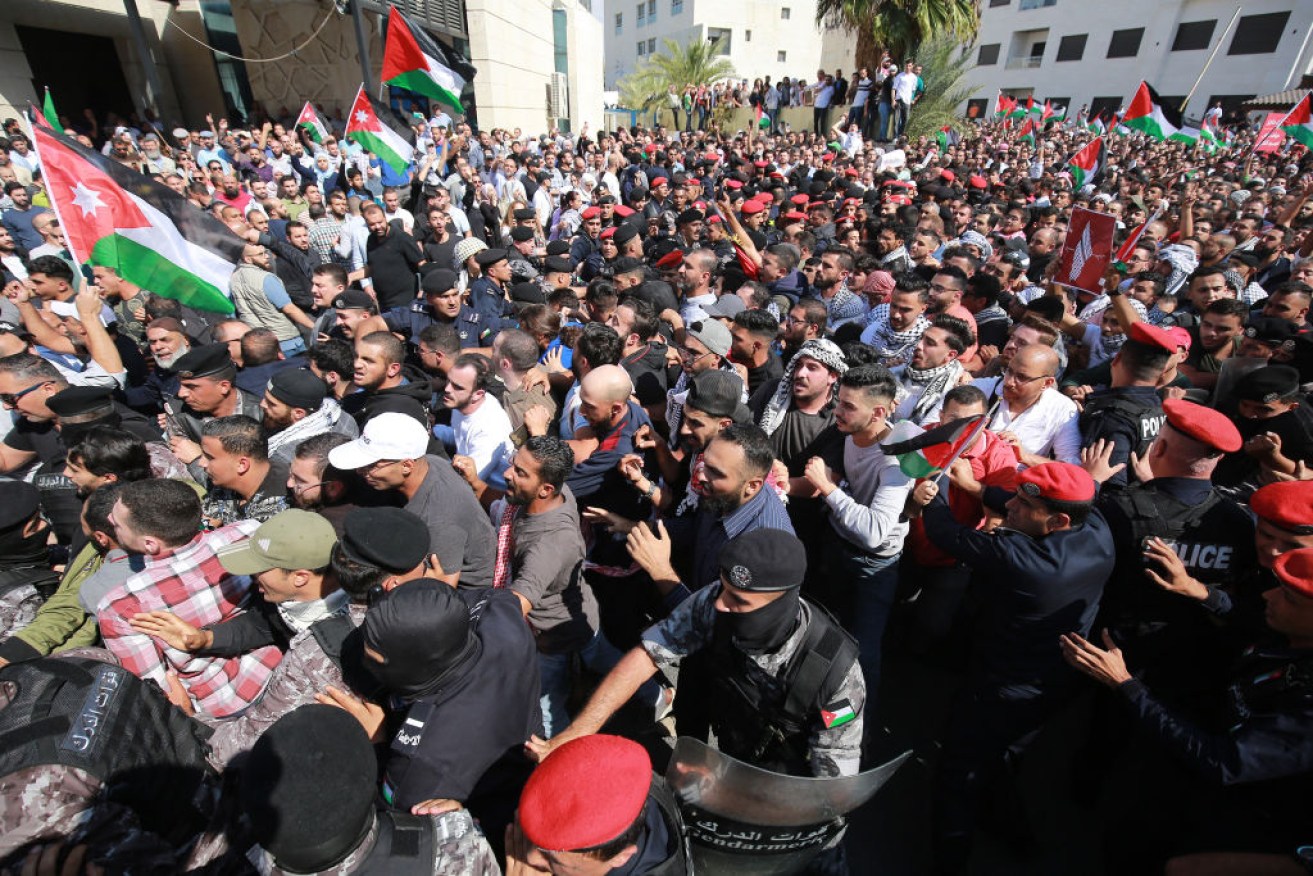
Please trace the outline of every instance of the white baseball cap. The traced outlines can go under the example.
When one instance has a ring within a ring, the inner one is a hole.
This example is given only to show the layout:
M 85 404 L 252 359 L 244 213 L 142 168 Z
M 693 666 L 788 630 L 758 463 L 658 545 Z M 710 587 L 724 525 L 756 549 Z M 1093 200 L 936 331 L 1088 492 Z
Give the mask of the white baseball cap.
M 332 449 L 329 454 L 329 463 L 342 471 L 359 469 L 384 460 L 401 460 L 416 459 L 426 455 L 429 439 L 428 430 L 415 419 L 403 413 L 387 412 L 378 415 L 367 422 L 359 438 Z

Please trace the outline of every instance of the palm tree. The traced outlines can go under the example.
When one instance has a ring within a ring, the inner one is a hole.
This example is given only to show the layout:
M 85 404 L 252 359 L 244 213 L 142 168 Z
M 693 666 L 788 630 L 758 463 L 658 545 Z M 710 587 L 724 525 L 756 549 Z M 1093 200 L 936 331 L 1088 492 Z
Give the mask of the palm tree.
M 974 65 L 974 53 L 960 44 L 957 38 L 947 33 L 940 33 L 918 47 L 917 59 L 924 67 L 922 77 L 925 88 L 912 110 L 904 133 L 911 143 L 921 136 L 931 136 L 946 126 L 967 130 L 971 127 L 963 123 L 958 108 L 975 94 L 975 88 L 960 86 L 961 77 Z
M 686 86 L 708 86 L 735 75 L 733 65 L 721 52 L 723 39 L 712 41 L 697 38 L 682 46 L 670 39 L 664 39 L 662 52 L 650 56 L 631 74 L 619 81 L 620 103 L 628 109 L 644 111 L 663 106 L 670 85 L 681 95 Z
M 946 35 L 956 36 L 962 42 L 972 42 L 978 32 L 980 19 L 980 0 L 817 0 L 816 24 L 828 28 L 840 28 L 857 34 L 856 65 L 875 71 L 879 66 L 881 52 L 887 52 L 897 60 L 905 60 L 915 52 L 919 63 L 925 64 L 923 43 L 933 36 Z

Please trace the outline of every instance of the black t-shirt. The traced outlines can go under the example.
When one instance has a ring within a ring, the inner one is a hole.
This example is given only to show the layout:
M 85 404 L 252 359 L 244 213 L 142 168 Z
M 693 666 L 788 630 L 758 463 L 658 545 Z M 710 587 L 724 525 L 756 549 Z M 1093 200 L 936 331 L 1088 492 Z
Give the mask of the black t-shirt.
M 428 262 L 435 268 L 452 269 L 456 245 L 460 241 L 453 237 L 449 237 L 447 241 L 440 243 L 430 241 L 424 245 L 424 255 Z M 430 267 L 426 264 L 425 271 Z
M 389 234 L 381 240 L 371 233 L 366 244 L 368 266 L 380 309 L 384 310 L 407 305 L 414 299 L 417 291 L 416 273 L 423 256 L 414 240 L 400 229 L 398 219 L 391 227 Z
M 50 463 L 63 459 L 66 451 L 59 432 L 51 421 L 37 423 L 20 417 L 4 440 L 5 444 L 15 450 L 35 453 L 40 463 Z
M 747 366 L 749 395 L 753 394 L 765 383 L 783 377 L 784 367 L 780 358 L 772 352 L 765 362 L 759 367 Z

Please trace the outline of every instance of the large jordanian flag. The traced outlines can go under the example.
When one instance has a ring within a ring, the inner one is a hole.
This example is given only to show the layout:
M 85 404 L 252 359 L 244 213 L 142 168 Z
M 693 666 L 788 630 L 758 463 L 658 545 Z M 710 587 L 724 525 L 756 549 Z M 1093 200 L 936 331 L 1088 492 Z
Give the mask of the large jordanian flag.
M 166 186 L 87 149 L 37 123 L 32 126 L 47 191 L 65 234 L 74 261 L 113 268 L 122 278 L 149 291 L 201 310 L 232 314 L 234 308 L 228 296 L 230 279 L 245 243 L 215 217 L 202 212 Z
M 404 136 L 383 121 L 362 85 L 352 106 L 344 134 L 398 173 L 404 172 L 413 159 L 414 147 Z
M 1143 132 L 1159 140 L 1166 140 L 1178 132 L 1182 126 L 1182 120 L 1179 113 L 1172 110 L 1164 104 L 1155 90 L 1146 82 L 1142 81 L 1122 119 L 1122 124 L 1129 128 Z
M 460 74 L 443 63 L 445 59 L 443 52 L 421 28 L 412 26 L 395 5 L 390 10 L 382 71 L 384 82 L 428 97 L 453 108 L 459 112 L 465 112 L 459 97 L 466 81 Z

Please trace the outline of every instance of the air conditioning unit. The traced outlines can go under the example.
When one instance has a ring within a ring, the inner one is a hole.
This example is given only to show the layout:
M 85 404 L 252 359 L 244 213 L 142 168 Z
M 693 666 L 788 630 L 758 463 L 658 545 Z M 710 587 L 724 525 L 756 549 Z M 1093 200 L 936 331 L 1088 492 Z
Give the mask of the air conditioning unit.
M 549 88 L 549 113 L 552 118 L 557 120 L 569 117 L 568 88 L 566 73 L 552 72 Z

